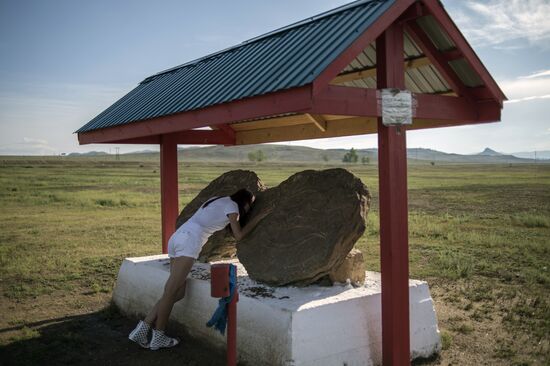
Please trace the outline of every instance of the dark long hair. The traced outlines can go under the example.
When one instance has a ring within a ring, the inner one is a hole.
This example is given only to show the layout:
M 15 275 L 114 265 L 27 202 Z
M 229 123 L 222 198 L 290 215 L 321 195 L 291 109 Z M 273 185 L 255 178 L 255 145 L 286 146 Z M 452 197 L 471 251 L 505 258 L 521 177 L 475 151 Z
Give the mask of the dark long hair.
M 253 194 L 250 190 L 244 188 L 239 190 L 230 196 L 231 199 L 238 204 L 239 210 L 240 221 L 242 222 L 246 214 L 245 210 L 245 206 L 248 204 L 250 208 L 252 205 L 252 199 L 254 195 Z

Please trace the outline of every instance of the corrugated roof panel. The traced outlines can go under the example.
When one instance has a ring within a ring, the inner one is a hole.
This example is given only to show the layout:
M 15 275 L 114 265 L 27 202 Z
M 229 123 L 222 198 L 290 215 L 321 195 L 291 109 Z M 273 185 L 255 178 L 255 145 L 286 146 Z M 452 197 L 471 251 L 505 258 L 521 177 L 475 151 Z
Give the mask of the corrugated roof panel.
M 444 80 L 441 76 L 437 71 L 433 65 L 428 65 L 420 67 L 416 69 L 429 84 L 431 89 L 430 93 L 439 93 L 448 91 L 450 89 L 444 84 Z
M 429 66 L 431 74 L 439 80 L 443 86 L 441 91 L 439 92 L 448 91 L 446 92 L 452 91 L 451 87 L 447 80 L 443 77 L 435 66 L 431 64 Z
M 368 87 L 371 88 L 376 88 L 376 78 L 374 77 L 368 77 L 370 78 L 366 78 L 365 81 Z
M 414 84 L 420 92 L 425 93 L 429 91 L 433 92 L 434 90 L 430 83 L 428 81 L 422 74 L 418 69 L 410 69 L 406 71 L 406 75 L 410 77 Z
M 464 58 L 459 59 L 449 62 L 451 67 L 465 85 L 469 87 L 475 87 L 479 86 L 484 85 L 481 79 Z
M 371 63 L 371 65 L 375 65 L 376 63 L 376 53 L 375 44 L 373 43 L 363 51 L 367 56 Z
M 405 74 L 405 85 L 406 89 L 407 89 L 414 93 L 420 93 L 422 92 L 420 88 L 415 81 L 407 71 Z
M 213 105 L 305 85 L 310 83 L 361 34 L 389 8 L 394 4 L 396 0 L 361 0 L 305 20 L 248 41 L 236 46 L 148 77 L 129 93 L 76 132 L 84 132 L 201 108 Z
M 441 28 L 436 20 L 430 15 L 421 17 L 416 20 L 417 23 L 424 31 L 432 41 L 438 50 L 443 51 L 454 49 L 456 47 L 445 31 Z
M 364 51 L 358 55 L 356 59 L 361 67 L 363 68 L 371 66 L 375 65 L 374 64 L 368 57 Z
M 419 56 L 423 54 L 419 47 L 416 44 L 411 38 L 406 31 L 405 33 L 404 31 L 404 50 L 406 55 L 411 56 Z

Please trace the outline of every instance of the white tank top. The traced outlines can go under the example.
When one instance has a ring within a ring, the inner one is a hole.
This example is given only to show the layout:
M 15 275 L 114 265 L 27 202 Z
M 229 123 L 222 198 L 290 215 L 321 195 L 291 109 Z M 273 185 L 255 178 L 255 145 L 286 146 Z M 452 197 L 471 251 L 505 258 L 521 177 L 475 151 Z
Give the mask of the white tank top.
M 239 213 L 239 209 L 237 203 L 233 201 L 230 197 L 222 197 L 209 203 L 206 207 L 202 206 L 194 213 L 192 217 L 183 224 L 177 231 L 190 231 L 197 234 L 205 241 L 215 232 L 220 230 L 227 226 L 230 222 L 227 215 L 233 213 Z M 207 203 L 210 199 L 206 201 Z

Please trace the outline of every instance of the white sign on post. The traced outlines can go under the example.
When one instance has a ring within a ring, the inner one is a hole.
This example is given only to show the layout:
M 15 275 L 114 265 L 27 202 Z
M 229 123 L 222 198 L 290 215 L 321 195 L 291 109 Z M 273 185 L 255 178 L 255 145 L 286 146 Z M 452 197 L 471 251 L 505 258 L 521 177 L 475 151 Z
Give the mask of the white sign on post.
M 413 112 L 416 106 L 416 101 L 410 91 L 393 88 L 389 88 L 387 89 L 382 89 L 378 91 L 378 102 L 382 117 L 382 121 L 385 126 L 391 126 L 410 125 L 412 124 Z

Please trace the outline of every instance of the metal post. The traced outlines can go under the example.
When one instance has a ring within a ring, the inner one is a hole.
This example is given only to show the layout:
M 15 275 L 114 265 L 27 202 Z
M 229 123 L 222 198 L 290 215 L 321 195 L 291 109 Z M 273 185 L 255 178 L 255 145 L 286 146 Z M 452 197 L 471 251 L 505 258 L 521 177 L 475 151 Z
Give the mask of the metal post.
M 382 343 L 383 365 L 410 365 L 410 345 L 408 267 L 408 221 L 407 188 L 406 131 L 404 126 L 396 127 L 386 127 L 379 116 L 378 123 L 379 182 L 381 259 L 382 295 Z M 377 89 L 392 87 L 404 89 L 403 27 L 399 24 L 393 24 L 376 40 L 377 60 Z
M 179 206 L 178 205 L 178 184 L 177 149 L 177 144 L 175 138 L 171 135 L 162 135 L 160 145 L 160 165 L 161 187 L 161 209 L 162 231 L 162 253 L 165 254 L 167 253 L 168 240 L 175 230 L 175 226 L 178 215 Z

